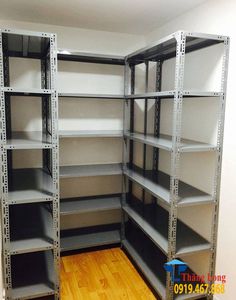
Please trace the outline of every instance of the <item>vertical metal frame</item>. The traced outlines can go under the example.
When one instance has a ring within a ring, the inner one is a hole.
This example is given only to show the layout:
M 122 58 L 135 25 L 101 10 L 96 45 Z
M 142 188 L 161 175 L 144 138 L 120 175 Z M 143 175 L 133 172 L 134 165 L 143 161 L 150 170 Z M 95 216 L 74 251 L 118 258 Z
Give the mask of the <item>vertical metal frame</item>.
M 4 65 L 5 60 L 3 54 L 3 42 L 2 31 L 0 34 L 0 76 L 1 92 L 0 110 L 1 114 L 0 123 L 0 139 L 1 169 L 0 175 L 1 177 L 1 225 L 2 237 L 2 241 L 3 273 L 3 279 L 6 299 L 8 299 L 11 295 L 12 282 L 11 277 L 11 268 L 10 245 L 10 239 L 9 216 L 8 191 L 8 167 L 7 150 L 3 147 L 6 143 L 6 130 L 7 132 L 6 119 L 5 94 L 3 90 L 4 85 L 8 79 L 8 75 L 6 80 L 4 77 L 4 75 L 9 73 L 8 70 L 4 70 L 4 67 L 7 68 L 9 67 L 8 63 Z
M 220 193 L 221 175 L 222 161 L 223 145 L 224 125 L 225 113 L 226 97 L 227 79 L 228 71 L 229 49 L 229 44 L 230 42 L 229 37 L 224 37 L 224 49 L 222 63 L 221 86 L 221 93 L 219 101 L 220 101 L 218 117 L 217 138 L 217 150 L 215 164 L 215 170 L 213 186 L 213 194 L 214 202 L 212 215 L 211 236 L 211 249 L 209 269 L 209 273 L 212 278 L 215 273 L 216 261 L 216 249 L 217 245 L 218 225 L 219 209 Z M 208 300 L 213 299 L 213 295 L 208 294 Z M 214 282 L 209 282 L 210 285 Z
M 169 217 L 168 240 L 168 261 L 172 260 L 175 256 L 176 252 L 176 242 L 177 220 L 177 201 L 178 197 L 179 177 L 180 151 L 179 151 L 181 139 L 181 126 L 183 93 L 184 75 L 185 48 L 186 42 L 186 35 L 182 32 L 178 32 L 175 37 L 177 42 L 176 51 L 175 81 L 175 91 L 173 113 L 172 143 L 171 159 L 170 194 L 170 204 Z M 167 273 L 167 288 L 166 292 L 168 300 L 174 300 L 173 283 L 171 282 L 170 273 Z
M 160 133 L 160 128 L 161 108 L 161 97 L 160 99 L 159 97 L 155 99 L 154 110 L 155 108 L 154 115 L 154 135 L 155 137 L 159 137 Z M 156 63 L 156 88 L 155 86 L 156 92 L 160 92 L 161 90 L 162 71 L 162 67 L 163 61 L 158 60 Z M 159 148 L 153 147 L 153 170 L 156 171 L 159 169 L 159 165 L 158 167 L 159 161 Z
M 123 151 L 122 155 L 123 165 L 123 172 L 127 169 L 127 164 L 129 161 L 129 142 L 127 138 L 125 137 L 125 133 L 129 130 L 130 126 L 130 117 L 129 119 L 130 111 L 130 106 L 129 108 L 130 100 L 126 98 L 125 97 L 123 104 Z M 127 95 L 129 92 L 130 84 L 129 86 L 130 66 L 126 60 L 124 68 L 124 95 Z M 127 199 L 126 200 L 128 189 L 128 181 L 125 175 L 123 173 L 122 177 L 122 197 L 121 202 L 122 208 L 125 206 Z M 124 211 L 122 210 L 122 214 L 121 233 L 121 245 L 125 238 L 125 227 L 126 215 Z
M 60 299 L 60 284 L 59 280 L 60 264 L 60 216 L 59 183 L 59 146 L 58 123 L 58 102 L 57 79 L 57 42 L 56 35 L 52 34 L 50 38 L 50 49 L 49 53 L 48 64 L 46 63 L 48 68 L 46 72 L 46 82 L 50 81 L 50 88 L 52 91 L 50 105 L 51 128 L 52 145 L 53 143 L 51 162 L 51 168 L 54 190 L 54 195 L 52 207 L 53 219 L 54 245 L 54 261 L 55 283 L 55 299 Z

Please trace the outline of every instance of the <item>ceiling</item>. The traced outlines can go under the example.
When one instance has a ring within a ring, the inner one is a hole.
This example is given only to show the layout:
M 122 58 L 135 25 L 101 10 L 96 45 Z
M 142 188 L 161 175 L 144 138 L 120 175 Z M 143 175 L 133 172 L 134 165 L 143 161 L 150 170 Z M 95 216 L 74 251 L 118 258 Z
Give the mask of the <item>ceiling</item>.
M 135 34 L 145 34 L 160 26 L 177 16 L 206 1 L 207 0 L 0 0 L 0 19 L 51 24 L 56 25 L 78 27 L 96 30 L 102 30 L 114 32 L 119 32 Z

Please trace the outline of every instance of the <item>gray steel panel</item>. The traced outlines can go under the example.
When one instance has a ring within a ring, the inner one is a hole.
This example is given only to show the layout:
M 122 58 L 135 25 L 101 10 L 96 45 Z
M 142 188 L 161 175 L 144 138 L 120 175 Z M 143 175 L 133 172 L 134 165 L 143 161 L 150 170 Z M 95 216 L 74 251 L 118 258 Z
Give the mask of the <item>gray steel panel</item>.
M 170 91 L 150 92 L 145 93 L 141 94 L 126 94 L 125 97 L 127 99 L 142 99 L 149 98 L 147 99 L 158 98 L 163 98 L 161 99 L 168 98 L 173 98 L 175 95 L 175 90 L 170 90 Z M 183 90 L 183 92 L 182 93 L 184 98 L 188 98 L 197 97 L 201 98 L 208 97 L 220 97 L 222 93 L 220 92 L 209 91 L 201 92 L 203 91 L 187 90 Z
M 72 236 L 62 237 L 61 240 L 61 251 L 67 251 L 81 249 L 85 248 L 112 244 L 119 243 L 120 241 L 120 234 L 118 230 L 114 230 L 112 231 L 107 231 L 91 234 L 83 234 L 76 236 Z
M 121 175 L 122 173 L 122 165 L 118 163 L 115 164 L 104 164 L 88 165 L 68 166 L 61 166 L 60 169 L 60 178 L 85 177 L 92 176 L 96 176 L 117 175 Z
M 170 176 L 162 172 L 158 172 L 159 183 L 154 182 L 147 177 L 142 176 L 139 172 L 132 170 L 128 169 L 124 170 L 124 174 L 131 180 L 137 183 L 147 190 L 153 195 L 161 200 L 162 200 L 168 204 L 170 204 Z M 189 203 L 194 204 L 204 201 L 213 201 L 213 197 L 185 183 L 180 181 L 179 184 L 179 191 L 178 204 L 184 201 Z M 152 171 L 146 171 L 147 175 L 151 176 Z
M 73 199 L 75 198 L 69 199 L 65 199 L 61 200 L 60 206 L 61 212 L 61 216 L 65 215 L 76 214 L 91 212 L 105 211 L 108 210 L 120 209 L 121 208 L 120 197 L 109 197 L 105 197 L 93 198 L 89 199 L 85 198 L 85 199 L 81 198 Z
M 182 35 L 187 36 L 186 43 L 186 53 L 207 47 L 218 43 L 222 43 L 226 37 L 220 36 L 207 34 L 207 35 L 182 31 L 178 31 L 149 45 L 126 56 L 126 60 L 130 62 L 139 63 L 143 62 L 145 60 L 156 60 L 160 59 L 165 60 L 176 56 L 176 51 L 178 35 Z
M 85 62 L 98 63 L 105 64 L 124 65 L 125 63 L 125 58 L 124 56 L 112 55 L 106 54 L 108 55 L 103 54 L 93 53 L 74 51 L 76 50 L 62 49 L 58 49 L 57 53 L 58 57 L 59 60 L 76 61 Z
M 8 198 L 8 203 L 11 204 L 38 202 L 45 200 L 52 200 L 54 193 L 54 189 L 51 175 L 43 169 L 39 169 L 35 168 L 36 169 L 17 169 L 13 170 L 12 179 L 12 184 L 9 189 Z
M 52 90 L 48 89 L 29 88 L 21 88 L 7 87 L 3 87 L 0 89 L 4 92 L 9 94 L 13 96 L 21 95 L 22 96 L 41 96 L 50 95 L 54 92 Z
M 77 98 L 95 99 L 124 99 L 124 95 L 106 94 L 94 94 L 76 93 L 65 92 L 63 93 L 59 93 L 58 96 L 60 97 Z
M 53 242 L 49 242 L 46 238 L 39 237 L 35 237 L 35 238 L 20 240 L 11 241 L 10 246 L 10 251 L 11 255 L 33 252 L 46 250 L 53 249 Z
M 161 134 L 158 138 L 153 136 L 149 134 L 145 135 L 141 133 L 135 133 L 125 132 L 124 136 L 135 141 L 141 142 L 148 145 L 169 151 L 172 151 L 173 148 L 172 143 L 172 137 L 168 135 Z M 181 139 L 180 149 L 178 149 L 182 152 L 193 152 L 208 151 L 212 151 L 216 150 L 216 146 L 209 144 L 194 141 L 186 139 Z
M 80 137 L 119 137 L 123 137 L 123 131 L 119 130 L 61 130 L 60 132 L 59 130 L 59 135 L 61 138 Z
M 38 283 L 30 285 L 14 288 L 12 290 L 12 299 L 17 299 L 15 300 L 22 299 L 20 300 L 28 299 L 32 299 L 54 294 L 54 290 L 49 284 L 45 282 L 46 283 Z
M 168 212 L 165 213 L 163 208 L 159 207 L 158 215 L 156 217 L 157 219 L 155 228 L 145 219 L 141 216 L 133 209 L 128 205 L 123 207 L 124 210 L 135 222 L 152 240 L 167 256 L 168 252 Z M 184 255 L 203 251 L 210 250 L 211 246 L 210 243 L 203 238 L 194 231 L 184 224 L 178 220 L 177 229 L 177 236 L 176 255 L 180 256 Z
M 141 256 L 137 253 L 130 243 L 126 240 L 125 239 L 122 243 L 122 244 L 131 256 L 140 269 L 152 286 L 156 291 L 162 298 L 164 300 L 166 296 L 165 285 L 163 285 L 163 278 L 162 281 L 159 277 L 158 278 L 159 274 L 154 274 L 153 272 L 144 261 Z
M 38 131 L 30 131 L 26 132 L 12 132 L 11 138 L 6 140 L 6 145 L 3 146 L 7 149 L 48 149 L 53 147 L 52 142 L 51 136 Z

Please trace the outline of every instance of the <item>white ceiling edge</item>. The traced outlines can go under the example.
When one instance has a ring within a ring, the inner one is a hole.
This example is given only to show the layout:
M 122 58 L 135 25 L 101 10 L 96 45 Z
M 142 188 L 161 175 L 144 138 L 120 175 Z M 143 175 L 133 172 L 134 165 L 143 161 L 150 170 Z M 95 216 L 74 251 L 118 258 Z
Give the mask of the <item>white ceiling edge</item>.
M 27 0 L 1 0 L 0 11 L 0 19 L 11 20 L 54 25 L 93 30 L 121 33 L 140 35 L 145 35 L 168 22 L 172 19 L 209 0 L 129 0 L 65 0 L 50 1 L 46 0 L 37 1 Z

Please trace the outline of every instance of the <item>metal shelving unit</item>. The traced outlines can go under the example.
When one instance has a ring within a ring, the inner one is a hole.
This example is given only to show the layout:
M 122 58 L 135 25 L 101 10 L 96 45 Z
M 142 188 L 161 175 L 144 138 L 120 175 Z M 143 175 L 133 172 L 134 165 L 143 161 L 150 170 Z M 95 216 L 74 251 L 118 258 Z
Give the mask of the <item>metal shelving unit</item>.
M 151 45 L 124 57 L 120 56 L 89 53 L 67 50 L 57 50 L 55 35 L 46 33 L 3 29 L 1 33 L 0 66 L 1 119 L 0 124 L 1 166 L 1 220 L 2 224 L 4 285 L 6 293 L 6 300 L 18 299 L 31 299 L 48 296 L 59 300 L 59 263 L 60 251 L 63 252 L 121 243 L 140 270 L 163 300 L 176 300 L 208 298 L 212 300 L 212 295 L 174 295 L 172 282 L 169 275 L 164 271 L 163 264 L 175 258 L 184 260 L 184 256 L 207 252 L 210 256 L 209 274 L 214 275 L 215 267 L 221 164 L 229 41 L 228 37 L 179 31 Z M 58 95 L 56 86 L 57 60 L 125 66 L 125 95 L 105 94 L 60 93 L 59 97 L 67 99 L 106 100 L 121 100 L 124 104 L 124 130 L 72 130 L 58 131 Z M 60 166 L 58 156 L 59 139 L 79 138 L 124 138 L 123 164 L 116 163 L 108 164 Z M 220 91 L 201 91 L 184 89 L 184 58 L 187 53 L 215 45 L 220 43 L 224 45 L 224 51 Z M 183 99 L 192 98 L 203 103 L 206 97 L 214 98 L 215 102 L 220 102 L 220 112 L 218 117 L 217 140 L 216 145 L 181 138 L 182 106 Z M 123 174 L 123 193 L 111 195 L 95 195 L 91 197 L 82 197 L 59 199 L 59 179 L 99 176 L 115 176 Z M 201 155 L 202 152 L 214 152 L 216 157 L 216 171 L 213 179 L 214 184 L 212 193 L 206 193 L 180 180 L 180 157 L 185 153 L 194 153 Z M 33 132 L 12 131 L 11 120 L 11 100 L 12 96 L 23 97 L 32 96 L 42 100 L 42 131 Z M 17 57 L 41 60 L 41 88 L 15 88 L 10 85 L 9 57 Z M 209 241 L 178 219 L 178 209 L 187 206 L 191 207 L 210 204 L 213 210 L 211 236 Z M 73 229 L 59 230 L 59 219 L 76 215 L 116 211 L 122 211 L 122 223 Z M 14 169 L 12 157 L 13 151 L 24 150 L 30 151 L 34 149 L 41 151 L 43 164 L 40 168 Z M 160 129 L 161 102 L 166 100 L 173 101 L 173 124 L 172 135 L 162 135 Z M 175 68 L 175 84 L 173 90 L 163 91 L 161 87 L 163 61 L 176 57 Z M 144 99 L 144 121 L 143 132 L 134 132 L 134 102 L 139 99 Z M 135 67 L 140 64 L 145 64 L 145 92 L 140 94 L 135 93 Z M 159 149 L 169 152 L 171 156 L 170 175 L 159 170 Z M 147 132 L 148 116 L 148 99 L 155 100 L 154 129 L 152 135 Z M 143 151 L 143 167 L 134 166 L 134 143 L 142 144 Z M 156 85 L 154 93 L 148 91 L 150 62 L 156 63 Z M 152 169 L 147 167 L 147 147 L 152 147 Z M 134 183 L 141 187 L 141 201 L 133 195 Z M 147 198 L 152 200 L 146 203 Z M 189 268 L 188 272 L 193 273 Z
M 3 263 L 3 277 L 6 300 L 17 299 L 31 299 L 51 295 L 55 299 L 59 299 L 59 259 L 60 255 L 59 232 L 59 177 L 58 154 L 58 132 L 57 125 L 58 113 L 57 109 L 58 99 L 56 83 L 57 69 L 57 54 L 56 35 L 49 33 L 2 29 L 0 33 L 0 89 L 1 97 L 0 108 L 1 112 L 0 129 L 1 163 L 1 211 L 2 233 Z M 32 96 L 37 97 L 42 104 L 42 132 L 21 132 L 12 130 L 11 113 L 11 100 L 12 96 L 18 96 L 20 102 L 22 97 Z M 9 57 L 28 58 L 40 60 L 41 64 L 41 88 L 16 88 L 11 86 L 10 77 L 11 71 L 9 61 Z M 43 162 L 41 168 L 15 169 L 12 157 L 15 151 L 23 150 L 29 152 L 33 149 L 38 149 L 41 153 Z
M 215 265 L 220 183 L 226 88 L 229 44 L 229 37 L 180 31 L 166 37 L 151 45 L 126 56 L 125 77 L 124 128 L 124 154 L 123 169 L 124 173 L 122 203 L 123 213 L 123 223 L 121 233 L 122 244 L 143 274 L 163 300 L 184 299 L 198 299 L 203 298 L 212 299 L 212 295 L 174 295 L 173 286 L 169 273 L 163 273 L 163 264 L 176 258 L 184 259 L 184 254 L 192 255 L 207 250 L 210 256 L 209 274 L 213 275 L 215 271 Z M 219 92 L 213 91 L 184 90 L 184 69 L 185 55 L 190 52 L 199 50 L 220 43 L 224 45 L 222 65 L 221 84 Z M 219 104 L 220 110 L 218 117 L 216 144 L 213 145 L 196 141 L 183 139 L 181 134 L 183 98 L 195 98 L 203 104 L 206 97 L 212 97 Z M 196 152 L 213 152 L 216 158 L 213 190 L 210 195 L 190 185 L 180 181 L 180 158 L 183 152 L 187 153 Z M 212 213 L 211 237 L 209 241 L 205 239 L 178 219 L 178 208 L 185 206 L 193 207 L 211 203 Z M 161 102 L 166 100 L 173 101 L 172 124 L 172 135 L 168 136 L 160 133 Z M 174 90 L 168 91 L 162 91 L 162 63 L 171 58 L 175 58 L 175 75 Z M 135 132 L 134 123 L 134 102 L 141 98 L 144 102 L 144 121 L 143 132 Z M 141 94 L 135 94 L 135 71 L 138 64 L 143 64 L 145 68 L 145 92 Z M 170 152 L 170 173 L 167 174 L 159 170 L 160 149 Z M 154 127 L 152 135 L 147 132 L 148 120 L 148 99 L 154 100 Z M 143 148 L 143 160 L 142 167 L 134 165 L 134 142 L 141 144 Z M 156 65 L 156 84 L 154 93 L 148 91 L 150 71 L 149 73 L 150 62 Z M 134 183 L 141 187 L 141 200 L 134 199 L 133 188 Z M 147 146 L 151 146 L 152 152 L 151 158 L 152 168 L 148 167 L 147 160 Z M 155 269 L 156 264 L 160 266 Z
M 114 244 L 120 243 L 120 224 L 112 224 L 110 225 L 100 225 L 93 227 L 61 230 L 61 252 L 88 248 L 98 246 Z M 112 211 L 116 210 L 121 211 L 121 195 L 95 195 L 92 197 L 81 197 L 65 199 L 61 199 L 61 218 L 71 215 L 78 215 L 92 213 L 99 213 Z M 108 164 L 78 165 L 60 166 L 60 179 L 64 179 L 99 176 L 113 176 L 122 175 L 122 163 L 112 163 Z M 116 65 L 125 66 L 125 60 L 122 56 L 77 52 L 79 51 L 63 50 L 58 49 L 58 60 L 102 64 Z M 111 130 L 63 130 L 59 131 L 59 135 L 60 139 L 80 138 L 123 138 L 123 130 Z M 65 98 L 70 102 L 70 98 L 76 99 L 96 100 L 124 100 L 124 95 L 108 94 L 92 94 L 61 92 L 58 97 Z

